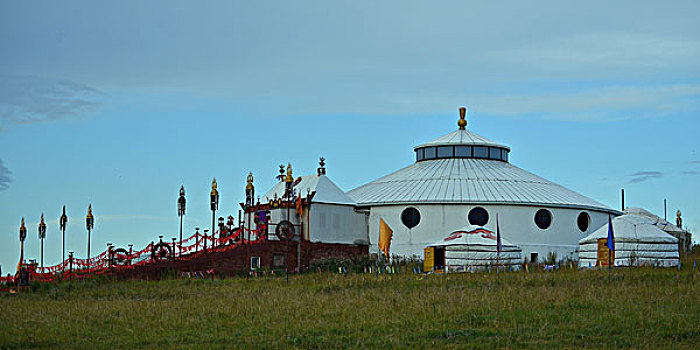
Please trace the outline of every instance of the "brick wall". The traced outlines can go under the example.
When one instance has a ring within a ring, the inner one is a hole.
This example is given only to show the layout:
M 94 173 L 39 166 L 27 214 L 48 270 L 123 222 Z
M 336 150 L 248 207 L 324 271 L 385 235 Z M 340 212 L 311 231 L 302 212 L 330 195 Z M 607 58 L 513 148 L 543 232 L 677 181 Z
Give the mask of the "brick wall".
M 259 257 L 261 269 L 269 270 L 273 268 L 276 255 L 278 266 L 274 268 L 278 271 L 284 271 L 283 261 L 288 258 L 288 268 L 290 272 L 296 271 L 298 259 L 300 259 L 302 271 L 306 271 L 314 260 L 329 258 L 346 258 L 352 260 L 368 255 L 368 246 L 364 245 L 329 244 L 325 243 L 297 242 L 290 242 L 287 254 L 287 243 L 279 241 L 269 241 L 263 243 L 247 246 L 239 246 L 223 252 L 202 252 L 179 259 L 155 262 L 132 268 L 124 268 L 116 269 L 106 274 L 119 278 L 158 279 L 165 275 L 178 275 L 182 272 L 205 272 L 213 270 L 214 275 L 219 276 L 246 275 L 251 256 Z

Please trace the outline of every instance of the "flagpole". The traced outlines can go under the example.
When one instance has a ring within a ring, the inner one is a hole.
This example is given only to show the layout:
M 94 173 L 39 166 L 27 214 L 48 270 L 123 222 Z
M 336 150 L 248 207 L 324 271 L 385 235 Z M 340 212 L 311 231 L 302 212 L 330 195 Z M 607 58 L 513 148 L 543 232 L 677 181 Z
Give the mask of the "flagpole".
M 614 242 L 614 232 L 610 213 L 609 216 L 609 224 L 607 242 L 607 246 L 609 250 L 608 258 L 609 276 L 609 278 L 611 273 L 612 267 L 612 265 L 614 261 L 612 258 L 615 249 Z
M 378 249 L 377 257 L 375 261 L 375 280 L 378 280 L 379 262 L 379 253 L 380 249 Z M 379 248 L 379 240 L 381 240 L 381 217 L 380 220 L 378 223 L 378 241 L 377 243 Z
M 500 254 L 501 248 L 500 235 L 500 231 L 498 219 L 498 214 L 496 214 L 497 234 L 497 267 L 496 265 L 497 273 L 497 279 L 500 278 L 500 268 L 499 270 L 500 262 Z

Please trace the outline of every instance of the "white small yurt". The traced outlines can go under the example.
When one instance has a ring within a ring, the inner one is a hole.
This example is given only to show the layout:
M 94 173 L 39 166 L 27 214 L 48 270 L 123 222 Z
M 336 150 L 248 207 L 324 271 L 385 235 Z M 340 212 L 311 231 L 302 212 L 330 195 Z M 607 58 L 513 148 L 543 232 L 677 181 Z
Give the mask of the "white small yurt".
M 627 214 L 613 218 L 612 222 L 615 246 L 614 261 L 614 266 L 658 266 L 671 267 L 678 266 L 679 260 L 678 239 L 668 234 L 656 226 L 646 217 L 639 215 Z M 607 265 L 607 249 L 608 225 L 606 224 L 588 236 L 579 241 L 579 268 Z
M 426 248 L 426 259 L 432 259 L 432 265 L 438 268 L 444 267 L 448 271 L 476 271 L 498 266 L 503 266 L 507 269 L 509 268 L 518 269 L 521 258 L 521 248 L 501 238 L 501 249 L 500 258 L 498 258 L 496 233 L 482 227 L 474 226 L 469 226 L 453 232 L 448 236 Z

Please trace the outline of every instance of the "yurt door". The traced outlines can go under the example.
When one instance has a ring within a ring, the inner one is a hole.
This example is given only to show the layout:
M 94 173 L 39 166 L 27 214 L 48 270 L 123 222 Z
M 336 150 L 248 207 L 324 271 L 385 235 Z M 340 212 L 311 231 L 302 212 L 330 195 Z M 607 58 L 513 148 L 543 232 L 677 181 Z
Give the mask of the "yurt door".
M 435 256 L 434 260 L 435 264 L 435 270 L 439 270 L 441 271 L 445 266 L 445 248 L 443 247 L 436 247 L 435 250 Z

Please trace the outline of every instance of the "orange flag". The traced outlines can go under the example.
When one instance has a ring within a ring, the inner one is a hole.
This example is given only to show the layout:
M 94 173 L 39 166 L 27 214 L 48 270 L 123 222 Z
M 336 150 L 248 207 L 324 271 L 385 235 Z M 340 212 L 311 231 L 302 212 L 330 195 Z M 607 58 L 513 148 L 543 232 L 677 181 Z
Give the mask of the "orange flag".
M 296 210 L 299 213 L 300 217 L 303 216 L 303 212 L 302 199 L 300 194 L 297 199 L 295 204 Z
M 382 218 L 380 218 L 379 233 L 379 237 L 378 246 L 380 250 L 384 253 L 387 260 L 389 259 L 389 253 L 391 241 L 393 234 L 393 230 L 386 224 Z

